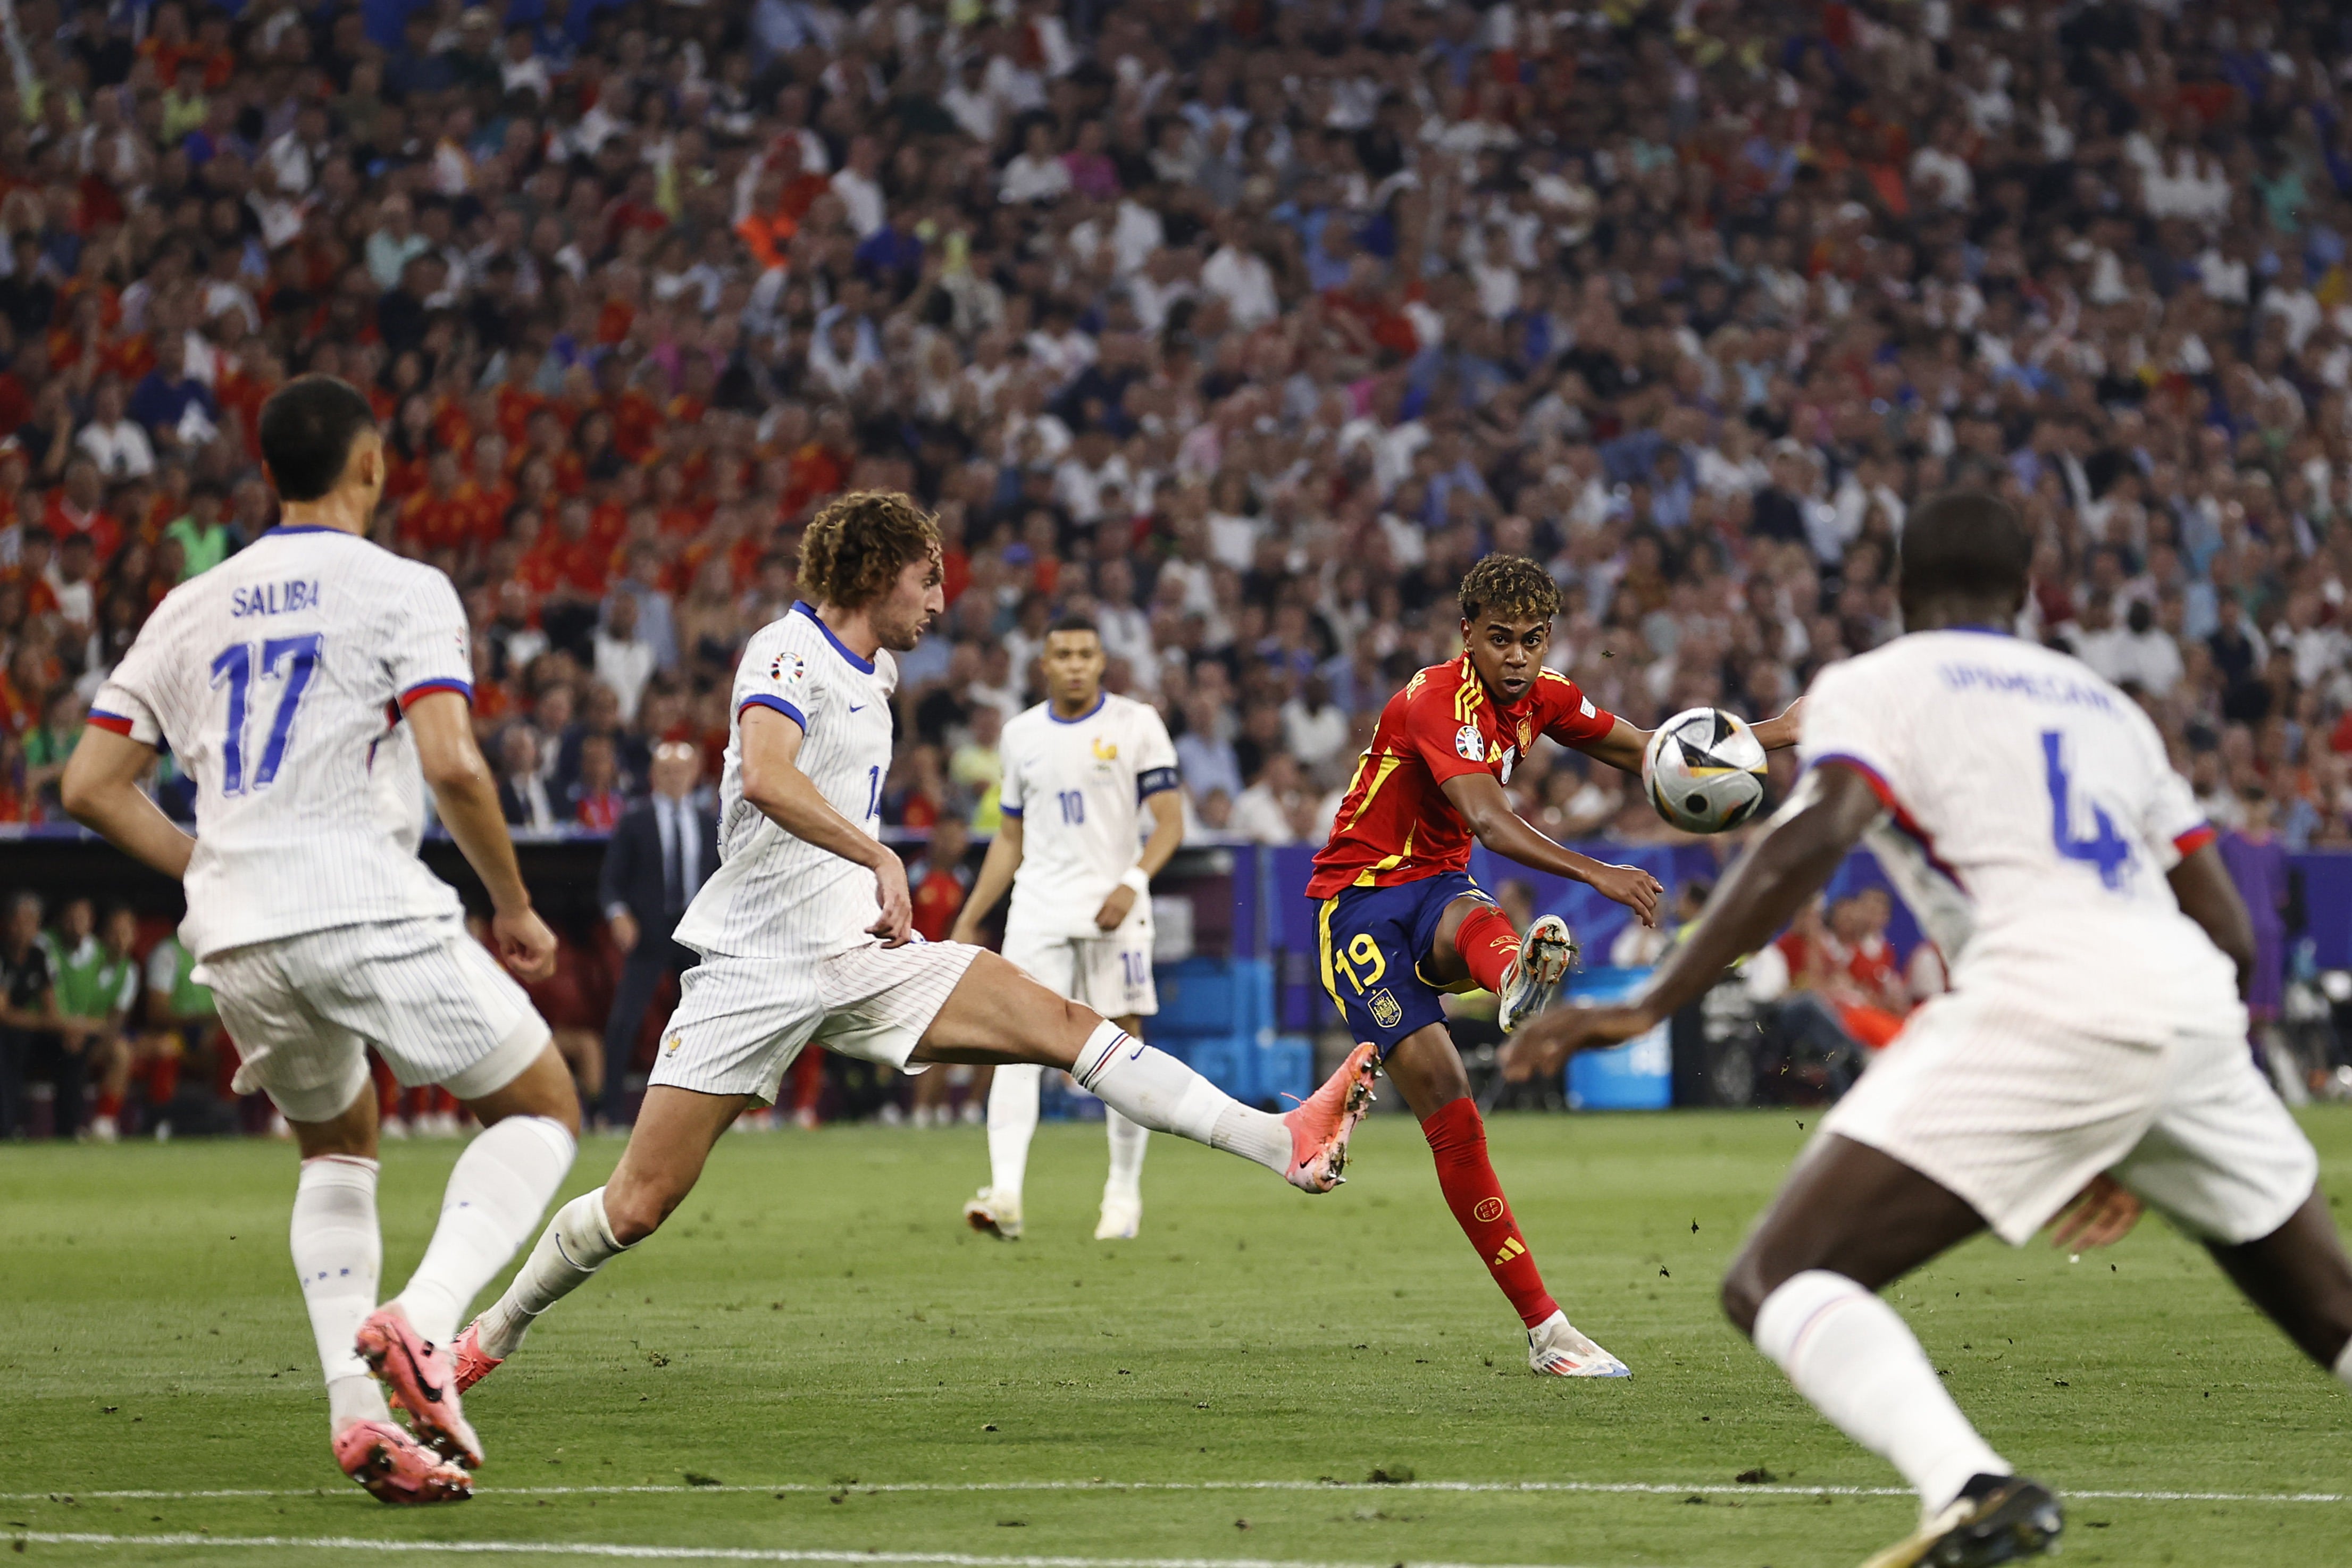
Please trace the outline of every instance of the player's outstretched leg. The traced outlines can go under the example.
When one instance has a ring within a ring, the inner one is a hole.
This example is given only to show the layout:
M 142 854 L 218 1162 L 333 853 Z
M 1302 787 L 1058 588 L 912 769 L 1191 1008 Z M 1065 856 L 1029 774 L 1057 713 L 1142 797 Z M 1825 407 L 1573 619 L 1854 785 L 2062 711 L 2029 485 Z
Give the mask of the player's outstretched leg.
M 463 1392 L 513 1354 L 536 1319 L 593 1276 L 604 1264 L 653 1233 L 694 1187 L 710 1149 L 751 1101 L 743 1094 L 715 1094 L 659 1084 L 648 1089 L 625 1152 L 606 1185 L 572 1199 L 558 1210 L 503 1295 L 460 1334 L 457 1348 L 457 1386 Z
M 1723 1287 L 1726 1312 L 1811 1403 L 1847 1436 L 1891 1462 L 1918 1491 L 1923 1521 L 1916 1532 L 1870 1560 L 1864 1568 L 1908 1568 L 1914 1564 L 1977 1568 L 2043 1553 L 2063 1530 L 2063 1511 L 2051 1490 L 2021 1476 L 1986 1443 L 1955 1405 L 1910 1330 L 1874 1291 L 1984 1228 L 1982 1218 L 1959 1197 L 1879 1150 L 1832 1134 L 1804 1157 L 1734 1265 Z
M 1456 898 L 1447 908 L 1432 940 L 1429 956 L 1432 975 L 1468 978 L 1497 997 L 1497 1026 L 1507 1035 L 1521 1022 L 1549 1007 L 1578 956 L 1578 948 L 1567 923 L 1555 914 L 1538 917 L 1522 938 L 1500 908 L 1480 894 Z
M 1458 1054 L 1444 1025 L 1432 1023 L 1394 1044 L 1384 1065 L 1422 1124 L 1445 1202 L 1527 1329 L 1530 1368 L 1542 1375 L 1622 1378 L 1631 1375 L 1624 1364 L 1574 1328 L 1547 1289 L 1488 1157 L 1485 1130 Z
M 987 1105 L 987 1134 L 992 1172 L 991 1186 L 964 1205 L 964 1218 L 972 1228 L 1010 1241 L 1020 1239 L 1023 1228 L 1022 1206 L 1027 1155 L 1039 1119 L 1043 1067 L 1026 1063 L 1009 1063 L 998 1068 L 992 1077 Z
M 478 1096 L 460 1096 L 486 1126 L 460 1155 L 446 1185 L 438 1222 L 421 1263 L 399 1295 L 369 1315 L 356 1333 L 357 1347 L 379 1380 L 394 1392 L 421 1439 L 448 1458 L 477 1467 L 484 1458 L 480 1440 L 463 1413 L 455 1345 L 458 1324 L 475 1295 L 508 1262 L 536 1224 L 570 1168 L 576 1149 L 577 1102 L 568 1069 L 552 1045 L 542 1043 L 529 1066 L 509 1082 Z
M 1261 1112 L 1237 1103 L 1183 1063 L 1136 1040 L 1085 1006 L 1061 998 L 994 953 L 977 953 L 930 1024 L 910 1060 L 918 1061 L 1027 1061 L 1064 1069 L 1109 1106 L 1147 1129 L 1170 1133 L 1256 1161 L 1308 1192 L 1328 1192 L 1343 1181 L 1349 1138 L 1371 1102 L 1378 1053 L 1361 1045 L 1314 1096 L 1285 1115 Z

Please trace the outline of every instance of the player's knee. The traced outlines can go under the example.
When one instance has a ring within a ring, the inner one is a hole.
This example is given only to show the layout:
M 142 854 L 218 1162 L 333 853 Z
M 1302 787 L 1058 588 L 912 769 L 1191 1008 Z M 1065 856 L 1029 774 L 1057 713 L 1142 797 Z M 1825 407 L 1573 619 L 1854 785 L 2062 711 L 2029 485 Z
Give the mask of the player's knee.
M 616 1242 L 626 1248 L 652 1235 L 684 1199 L 686 1188 L 670 1191 L 663 1185 L 627 1181 L 618 1175 L 604 1189 L 605 1218 Z
M 1040 1019 L 1046 1027 L 1041 1031 L 1042 1064 L 1068 1071 L 1075 1065 L 1088 1039 L 1105 1019 L 1089 1006 L 1055 997 L 1051 1007 Z

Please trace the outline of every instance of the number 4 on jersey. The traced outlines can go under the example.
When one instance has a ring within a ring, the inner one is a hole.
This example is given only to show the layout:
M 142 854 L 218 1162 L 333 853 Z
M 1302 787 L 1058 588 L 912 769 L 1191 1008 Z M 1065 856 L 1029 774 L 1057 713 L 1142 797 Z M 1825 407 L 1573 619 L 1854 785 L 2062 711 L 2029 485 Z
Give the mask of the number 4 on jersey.
M 210 666 L 214 686 L 227 685 L 228 710 L 223 752 L 222 794 L 231 797 L 268 788 L 277 778 L 290 741 L 297 713 L 317 666 L 324 638 L 316 632 L 266 641 L 257 646 L 239 642 L 220 652 Z M 248 779 L 246 769 L 245 735 L 251 706 L 251 686 L 257 673 L 265 679 L 278 675 L 281 664 L 287 665 L 284 683 L 259 761 Z
M 2105 887 L 2120 889 L 2132 859 L 2132 846 L 2117 831 L 2108 812 L 2095 801 L 2088 801 L 2094 831 L 2090 838 L 2075 838 L 2073 818 L 2072 783 L 2063 761 L 2062 732 L 2049 731 L 2041 735 L 2045 758 L 2045 776 L 2053 808 L 2053 841 L 2059 855 L 2095 865 Z

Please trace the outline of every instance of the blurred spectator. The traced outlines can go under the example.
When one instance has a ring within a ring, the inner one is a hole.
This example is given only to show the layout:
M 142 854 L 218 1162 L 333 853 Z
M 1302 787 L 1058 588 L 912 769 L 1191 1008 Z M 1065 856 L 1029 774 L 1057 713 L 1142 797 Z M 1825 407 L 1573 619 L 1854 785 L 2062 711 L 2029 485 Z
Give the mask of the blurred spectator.
M 539 733 L 526 722 L 509 725 L 500 735 L 498 752 L 499 792 L 502 814 L 510 828 L 543 832 L 555 826 L 558 819 L 541 766 L 541 746 Z
M 98 1089 L 87 1126 L 87 1135 L 99 1142 L 116 1142 L 133 1053 L 125 1029 L 140 998 L 140 968 L 130 949 L 136 934 L 135 920 L 127 909 L 110 910 L 102 936 L 91 899 L 79 896 L 66 903 L 58 928 L 47 936 L 58 1014 L 82 1025 L 81 1074 Z M 66 1117 L 60 1084 L 61 1127 Z M 71 1107 L 72 1119 L 79 1122 L 79 1107 Z
M 581 827 L 608 833 L 619 825 L 625 805 L 617 763 L 615 743 L 609 735 L 593 734 L 586 736 L 580 746 L 577 775 L 565 792 L 571 821 Z
M 634 724 L 645 687 L 658 664 L 655 647 L 639 633 L 640 601 L 636 594 L 617 591 L 606 601 L 604 624 L 595 636 L 593 671 L 597 679 L 612 691 L 618 701 L 619 718 L 624 725 Z
M 970 838 L 961 821 L 950 815 L 934 823 L 923 852 L 909 868 L 915 929 L 928 941 L 945 941 L 973 881 L 973 871 L 965 864 Z
M 85 1067 L 86 1026 L 61 1014 L 57 993 L 55 957 L 41 931 L 42 905 L 37 894 L 19 893 L 10 896 L 0 934 L 0 1136 L 41 1136 L 42 1133 L 69 1138 L 79 1126 Z

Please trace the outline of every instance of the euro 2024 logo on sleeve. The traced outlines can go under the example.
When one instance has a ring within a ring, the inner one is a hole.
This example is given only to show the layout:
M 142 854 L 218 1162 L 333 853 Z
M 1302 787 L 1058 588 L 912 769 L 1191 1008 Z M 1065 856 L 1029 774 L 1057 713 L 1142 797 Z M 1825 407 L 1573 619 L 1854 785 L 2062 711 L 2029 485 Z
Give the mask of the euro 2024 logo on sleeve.
M 806 676 L 806 664 L 799 654 L 789 650 L 778 652 L 771 664 L 769 675 L 772 685 L 784 687 L 795 687 L 804 684 Z
M 1475 724 L 1465 724 L 1458 730 L 1454 739 L 1457 754 L 1467 761 L 1479 762 L 1486 759 L 1486 741 Z

